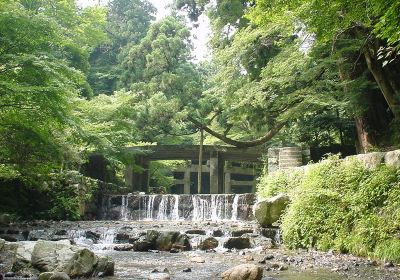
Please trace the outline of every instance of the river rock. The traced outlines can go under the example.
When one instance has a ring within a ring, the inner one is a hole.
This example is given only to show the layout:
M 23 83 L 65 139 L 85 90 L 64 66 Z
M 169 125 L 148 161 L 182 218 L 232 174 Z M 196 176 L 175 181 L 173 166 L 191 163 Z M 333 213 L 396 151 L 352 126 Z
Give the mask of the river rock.
M 212 236 L 216 237 L 220 237 L 224 236 L 224 232 L 220 229 L 215 229 L 214 231 L 213 229 Z
M 11 221 L 12 219 L 10 215 L 6 213 L 0 213 L 0 225 L 8 225 Z
M 242 249 L 249 248 L 251 247 L 250 240 L 249 238 L 245 237 L 230 237 L 224 242 L 223 247 L 229 249 Z
M 184 233 L 189 234 L 193 234 L 202 235 L 206 235 L 206 231 L 201 229 L 190 229 L 192 230 L 188 230 Z
M 253 229 L 247 228 L 249 229 L 241 229 L 233 230 L 231 233 L 232 236 L 235 237 L 239 237 L 243 235 L 244 234 L 253 233 Z
M 176 231 L 163 231 L 161 232 L 154 230 L 147 231 L 144 244 L 143 241 L 138 241 L 137 243 L 142 245 L 150 244 L 150 249 L 154 249 L 162 251 L 168 251 L 172 249 L 170 248 L 175 248 L 183 250 L 190 250 L 191 248 L 190 244 L 189 239 L 186 234 L 182 234 Z
M 33 267 L 38 268 L 40 271 L 45 272 L 61 271 L 67 273 L 71 278 L 80 277 L 87 277 L 100 272 L 110 275 L 113 273 L 114 268 L 114 264 L 110 259 L 96 256 L 93 252 L 86 248 L 71 245 L 70 241 L 66 240 L 58 241 L 45 241 L 41 240 L 36 242 L 32 252 L 31 260 Z
M 205 239 L 200 243 L 199 248 L 201 250 L 208 250 L 213 249 L 218 247 L 218 240 L 216 238 L 212 237 L 209 237 Z
M 240 265 L 239 265 L 229 269 L 221 274 L 222 280 L 261 280 L 263 275 L 263 269 L 260 267 L 256 265 L 252 264 L 242 264 Z
M 117 244 L 119 245 L 115 245 L 113 249 L 116 251 L 130 251 L 135 249 L 135 245 L 133 244 Z
M 45 272 L 40 274 L 38 280 L 70 280 L 70 277 L 64 272 Z
M 263 227 L 271 226 L 273 223 L 277 222 L 288 204 L 289 204 L 290 200 L 289 196 L 281 193 L 276 196 L 257 202 L 254 207 L 254 215 L 258 223 Z

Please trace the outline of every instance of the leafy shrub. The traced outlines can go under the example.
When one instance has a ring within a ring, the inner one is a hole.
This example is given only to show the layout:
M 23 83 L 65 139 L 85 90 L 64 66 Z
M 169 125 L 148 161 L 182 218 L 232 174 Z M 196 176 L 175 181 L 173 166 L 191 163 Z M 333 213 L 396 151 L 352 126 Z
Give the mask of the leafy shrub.
M 264 198 L 274 196 L 280 193 L 287 193 L 294 189 L 298 185 L 299 185 L 303 177 L 303 172 L 300 170 L 293 170 L 290 172 L 283 170 L 279 170 L 270 174 L 265 174 L 264 176 L 260 177 L 259 182 L 257 186 L 257 191 L 260 196 Z
M 263 196 L 272 195 L 280 191 L 288 191 L 292 201 L 282 218 L 282 230 L 284 244 L 290 248 L 316 248 L 320 250 L 335 250 L 341 252 L 395 261 L 400 261 L 400 242 L 396 237 L 400 232 L 400 170 L 383 165 L 371 169 L 365 168 L 363 164 L 355 159 L 349 160 L 341 160 L 336 157 L 331 157 L 319 163 L 311 166 L 303 176 L 284 173 L 268 175 L 261 179 L 258 188 L 259 194 Z M 302 179 L 290 180 L 291 176 Z
M 98 185 L 97 181 L 83 176 L 77 172 L 66 172 L 64 173 L 51 174 L 47 185 L 44 189 L 49 204 L 48 209 L 44 214 L 45 218 L 58 220 L 62 219 L 71 220 L 79 220 L 84 210 L 84 204 L 91 199 L 94 192 L 97 189 Z

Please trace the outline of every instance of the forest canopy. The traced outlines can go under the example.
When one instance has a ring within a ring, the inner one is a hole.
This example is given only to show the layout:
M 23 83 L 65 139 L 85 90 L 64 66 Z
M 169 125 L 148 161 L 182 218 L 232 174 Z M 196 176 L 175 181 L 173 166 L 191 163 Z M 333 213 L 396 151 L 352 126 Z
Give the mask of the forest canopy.
M 291 145 L 356 147 L 359 153 L 399 146 L 400 88 L 400 46 L 399 21 L 400 5 L 398 1 L 367 0 L 347 1 L 336 0 L 327 5 L 321 1 L 221 0 L 175 0 L 170 15 L 155 21 L 156 9 L 148 0 L 110 0 L 106 6 L 79 7 L 74 0 L 0 0 L 0 147 L 0 178 L 18 178 L 34 185 L 45 174 L 67 170 L 82 171 L 91 154 L 102 154 L 112 169 L 109 180 L 116 182 L 122 179 L 122 170 L 127 166 L 135 166 L 132 155 L 127 154 L 126 147 L 146 144 L 199 144 L 200 131 L 205 132 L 204 143 L 233 145 L 237 147 Z M 201 14 L 209 16 L 212 32 L 208 45 L 212 54 L 211 59 L 197 62 L 193 58 L 190 26 L 194 25 Z

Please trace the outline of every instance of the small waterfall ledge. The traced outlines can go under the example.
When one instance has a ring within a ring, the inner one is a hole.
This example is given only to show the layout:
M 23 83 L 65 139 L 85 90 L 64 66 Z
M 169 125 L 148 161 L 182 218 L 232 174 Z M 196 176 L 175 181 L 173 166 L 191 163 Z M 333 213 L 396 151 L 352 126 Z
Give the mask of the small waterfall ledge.
M 247 194 L 210 194 L 176 195 L 171 194 L 159 195 L 145 195 L 139 194 L 117 195 L 111 195 L 103 197 L 102 216 L 102 220 L 143 221 L 178 221 L 182 220 L 203 221 L 227 221 L 254 220 L 252 208 L 256 201 L 256 195 L 249 193 Z

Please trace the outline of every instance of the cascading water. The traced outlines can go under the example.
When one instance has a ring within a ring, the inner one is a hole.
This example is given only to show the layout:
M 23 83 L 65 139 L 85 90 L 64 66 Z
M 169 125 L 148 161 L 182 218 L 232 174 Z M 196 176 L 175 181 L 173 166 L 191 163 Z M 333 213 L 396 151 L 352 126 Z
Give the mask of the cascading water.
M 250 220 L 253 218 L 251 209 L 254 204 L 256 199 L 254 194 L 200 194 L 188 195 L 184 194 L 180 195 L 158 195 L 131 194 L 122 196 L 114 196 L 108 200 L 107 208 L 103 211 L 105 219 L 113 219 L 114 207 L 119 210 L 119 219 L 124 221 L 133 220 L 157 221 L 180 220 L 187 220 L 202 221 L 206 220 L 217 221 L 227 221 Z
M 123 195 L 121 198 L 121 205 L 120 220 L 127 221 L 129 220 L 128 213 L 129 215 L 128 206 L 127 208 L 128 204 L 129 195 Z
M 174 204 L 172 213 L 171 218 L 173 220 L 179 220 L 179 195 L 175 195 L 173 196 L 174 198 Z
M 238 213 L 239 201 L 240 195 L 236 195 L 234 198 L 232 205 L 232 215 L 231 220 L 236 221 L 238 217 Z

